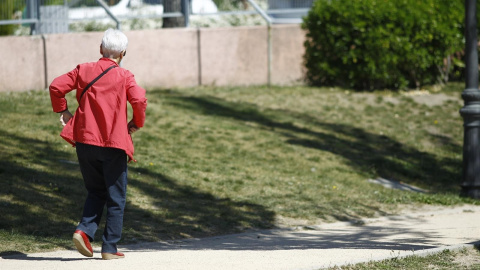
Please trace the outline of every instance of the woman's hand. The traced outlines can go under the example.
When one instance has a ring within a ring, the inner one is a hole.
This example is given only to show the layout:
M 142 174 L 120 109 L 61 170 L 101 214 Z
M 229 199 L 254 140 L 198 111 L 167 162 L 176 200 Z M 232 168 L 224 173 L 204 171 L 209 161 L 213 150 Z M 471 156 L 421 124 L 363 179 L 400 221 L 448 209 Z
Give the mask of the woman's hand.
M 127 127 L 129 135 L 130 134 L 134 133 L 135 132 L 139 129 L 134 123 L 132 119 L 128 124 Z
M 64 110 L 66 111 L 61 112 L 60 121 L 64 127 L 67 123 L 68 123 L 73 116 L 68 110 Z

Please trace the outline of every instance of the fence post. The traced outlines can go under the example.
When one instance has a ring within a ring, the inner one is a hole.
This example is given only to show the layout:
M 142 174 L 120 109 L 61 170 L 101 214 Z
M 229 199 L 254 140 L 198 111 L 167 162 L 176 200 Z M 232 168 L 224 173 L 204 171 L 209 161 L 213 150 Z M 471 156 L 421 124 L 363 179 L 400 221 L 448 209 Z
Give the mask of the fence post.
M 185 27 L 189 27 L 189 19 L 190 11 L 189 0 L 181 0 L 181 11 L 184 17 L 184 19 Z
M 28 0 L 27 3 L 27 10 L 28 14 L 27 15 L 29 19 L 36 19 L 36 22 L 30 24 L 30 34 L 32 35 L 39 34 L 37 33 L 39 30 L 39 6 L 38 1 L 32 0 Z

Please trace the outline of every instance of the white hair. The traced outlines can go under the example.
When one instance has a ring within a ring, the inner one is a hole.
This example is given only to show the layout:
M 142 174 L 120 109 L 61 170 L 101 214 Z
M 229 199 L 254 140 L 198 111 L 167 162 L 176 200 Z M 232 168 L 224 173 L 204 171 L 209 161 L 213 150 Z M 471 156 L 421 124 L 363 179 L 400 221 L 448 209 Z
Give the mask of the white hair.
M 101 44 L 103 52 L 103 56 L 109 58 L 117 58 L 121 52 L 126 51 L 128 44 L 128 40 L 125 34 L 118 30 L 110 28 L 110 29 L 106 30 L 102 39 L 102 43 Z

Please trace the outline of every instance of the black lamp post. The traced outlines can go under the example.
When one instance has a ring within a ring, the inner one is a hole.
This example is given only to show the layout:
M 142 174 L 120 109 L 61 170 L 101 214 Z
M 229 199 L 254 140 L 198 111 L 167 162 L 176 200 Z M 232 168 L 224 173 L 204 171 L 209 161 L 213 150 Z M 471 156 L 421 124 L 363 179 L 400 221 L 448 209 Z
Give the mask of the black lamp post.
M 466 75 L 466 87 L 462 93 L 462 97 L 464 101 L 464 107 L 460 109 L 460 113 L 464 120 L 464 135 L 463 158 L 463 177 L 461 185 L 461 195 L 477 199 L 480 199 L 480 97 L 479 82 L 477 42 L 477 29 L 476 6 L 476 0 L 465 0 L 465 32 L 466 40 L 465 53 Z

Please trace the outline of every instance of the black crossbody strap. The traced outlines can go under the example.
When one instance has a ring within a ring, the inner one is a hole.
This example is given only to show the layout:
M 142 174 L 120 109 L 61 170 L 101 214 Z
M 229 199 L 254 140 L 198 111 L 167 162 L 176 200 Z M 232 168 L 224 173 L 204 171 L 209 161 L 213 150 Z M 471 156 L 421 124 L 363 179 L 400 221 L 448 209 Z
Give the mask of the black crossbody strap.
M 98 80 L 109 71 L 113 68 L 118 67 L 115 65 L 111 66 L 109 68 L 104 71 L 98 76 L 87 85 L 84 89 L 79 99 L 79 101 L 81 100 L 85 92 Z

